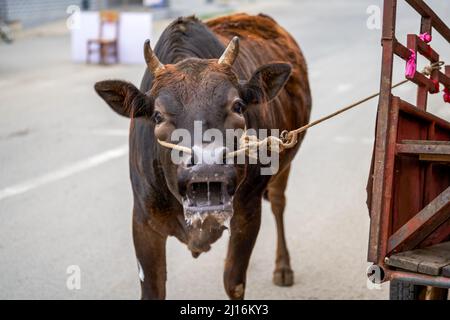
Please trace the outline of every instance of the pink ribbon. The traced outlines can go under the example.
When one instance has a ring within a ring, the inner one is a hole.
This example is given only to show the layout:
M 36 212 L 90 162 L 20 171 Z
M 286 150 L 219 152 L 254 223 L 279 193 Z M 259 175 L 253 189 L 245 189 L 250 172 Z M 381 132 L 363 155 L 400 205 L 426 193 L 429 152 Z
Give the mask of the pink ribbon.
M 432 79 L 430 80 L 433 82 L 434 86 L 434 91 L 430 93 L 437 93 L 441 90 L 440 89 L 439 81 Z
M 405 76 L 408 78 L 413 78 L 416 71 L 416 55 L 414 51 L 415 50 L 410 49 L 410 56 L 408 60 L 407 61 L 405 71 Z
M 450 103 L 450 90 L 449 88 L 445 88 L 444 91 L 443 99 L 445 101 L 443 102 Z
M 427 43 L 431 42 L 432 38 L 431 34 L 430 34 L 427 32 L 420 34 L 419 37 L 420 39 L 426 43 Z

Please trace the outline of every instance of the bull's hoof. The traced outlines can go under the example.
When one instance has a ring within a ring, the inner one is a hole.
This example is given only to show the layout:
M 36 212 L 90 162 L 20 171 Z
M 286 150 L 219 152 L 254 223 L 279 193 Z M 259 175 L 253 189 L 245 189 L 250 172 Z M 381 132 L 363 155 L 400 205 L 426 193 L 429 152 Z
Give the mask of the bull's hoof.
M 235 299 L 239 300 L 243 299 L 245 290 L 244 289 L 244 285 L 242 284 L 238 284 L 234 289 L 232 293 L 232 298 Z
M 244 284 L 241 283 L 241 284 L 236 285 L 235 287 L 227 288 L 226 289 L 227 294 L 231 300 L 242 300 L 244 299 L 245 289 Z
M 294 282 L 294 275 L 293 270 L 287 267 L 283 267 L 283 268 L 276 269 L 273 274 L 273 282 L 275 285 L 284 287 L 288 286 L 292 286 Z

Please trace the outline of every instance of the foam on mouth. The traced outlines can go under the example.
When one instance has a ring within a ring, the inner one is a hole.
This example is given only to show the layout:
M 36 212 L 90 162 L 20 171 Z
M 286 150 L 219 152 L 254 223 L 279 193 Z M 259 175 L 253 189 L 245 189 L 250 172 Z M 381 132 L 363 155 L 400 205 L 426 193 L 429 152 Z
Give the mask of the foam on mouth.
M 197 227 L 201 229 L 204 222 L 206 218 L 210 217 L 214 218 L 217 223 L 225 228 L 230 229 L 230 223 L 233 213 L 232 198 L 226 203 L 221 205 L 203 206 L 190 206 L 191 202 L 187 196 L 183 201 L 183 205 L 185 221 L 188 227 Z

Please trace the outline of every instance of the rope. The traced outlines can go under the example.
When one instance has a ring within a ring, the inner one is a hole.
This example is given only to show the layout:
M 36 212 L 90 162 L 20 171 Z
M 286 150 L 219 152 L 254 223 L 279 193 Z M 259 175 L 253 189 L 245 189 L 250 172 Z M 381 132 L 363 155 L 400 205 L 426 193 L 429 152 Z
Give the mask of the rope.
M 192 152 L 191 148 L 185 147 L 180 145 L 174 144 L 160 140 L 159 139 L 157 140 L 159 144 L 167 148 L 175 149 L 176 150 L 187 153 L 187 154 L 191 154 Z
M 280 138 L 274 136 L 270 136 L 260 140 L 254 135 L 247 135 L 247 128 L 244 132 L 239 141 L 240 147 L 237 151 L 228 152 L 225 156 L 225 158 L 232 158 L 243 153 L 244 153 L 251 158 L 257 158 L 256 151 L 260 146 L 267 146 L 268 150 L 279 153 L 286 149 L 294 148 L 297 143 L 299 134 L 316 125 L 349 110 L 370 100 L 378 96 L 381 93 L 377 92 L 340 109 L 326 116 L 316 120 L 308 124 L 294 130 L 289 131 L 285 130 L 281 133 Z M 192 149 L 190 148 L 167 142 L 158 139 L 158 143 L 165 147 L 177 150 L 188 154 L 192 154 Z M 424 67 L 422 73 L 427 76 L 431 75 L 432 71 L 436 70 L 440 70 L 444 63 L 443 61 L 438 61 Z M 395 84 L 391 88 L 393 89 L 406 83 L 410 80 L 406 79 Z

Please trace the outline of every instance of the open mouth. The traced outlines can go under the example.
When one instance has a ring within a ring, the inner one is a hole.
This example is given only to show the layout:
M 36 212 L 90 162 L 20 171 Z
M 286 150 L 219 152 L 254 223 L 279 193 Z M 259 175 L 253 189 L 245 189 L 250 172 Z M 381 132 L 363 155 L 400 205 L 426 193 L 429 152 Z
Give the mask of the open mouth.
M 218 179 L 216 176 L 216 179 L 207 178 L 193 179 L 187 186 L 186 195 L 183 199 L 184 216 L 188 226 L 197 227 L 201 228 L 206 218 L 210 217 L 214 218 L 219 225 L 229 228 L 229 224 L 233 214 L 233 206 L 232 204 L 233 198 L 227 189 L 228 185 L 224 180 Z

